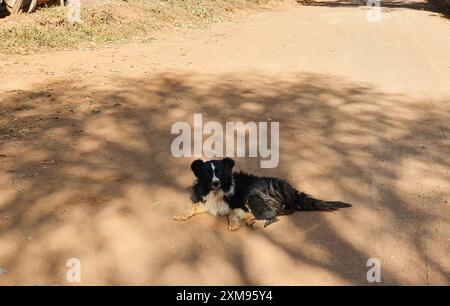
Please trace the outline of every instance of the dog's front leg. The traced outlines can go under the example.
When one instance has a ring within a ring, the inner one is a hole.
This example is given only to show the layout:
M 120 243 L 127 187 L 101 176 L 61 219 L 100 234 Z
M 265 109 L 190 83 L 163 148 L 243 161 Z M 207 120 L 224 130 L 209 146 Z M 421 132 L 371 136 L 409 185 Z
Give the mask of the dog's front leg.
M 238 209 L 232 209 L 230 213 L 228 215 L 228 229 L 231 231 L 235 231 L 239 229 L 241 227 L 242 221 L 246 219 L 247 217 L 247 212 L 246 212 L 242 209 Z
M 193 204 L 189 209 L 183 212 L 179 213 L 174 216 L 174 219 L 178 221 L 184 221 L 194 216 L 205 212 L 203 205 L 199 204 Z

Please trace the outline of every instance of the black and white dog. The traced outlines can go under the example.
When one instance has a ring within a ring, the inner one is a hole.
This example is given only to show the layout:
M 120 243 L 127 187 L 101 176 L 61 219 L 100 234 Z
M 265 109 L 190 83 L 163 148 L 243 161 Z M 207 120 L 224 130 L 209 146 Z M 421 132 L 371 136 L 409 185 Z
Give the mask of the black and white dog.
M 261 177 L 241 172 L 233 172 L 235 161 L 227 157 L 222 160 L 212 160 L 205 162 L 201 160 L 196 160 L 192 163 L 191 168 L 197 178 L 192 188 L 191 199 L 194 205 L 188 210 L 174 216 L 175 220 L 186 220 L 195 215 L 206 212 L 212 215 L 228 215 L 229 230 L 236 230 L 240 228 L 243 220 L 247 220 L 247 224 L 252 228 L 262 228 L 278 220 L 277 216 L 291 214 L 296 210 L 315 211 L 331 211 L 352 206 L 349 204 L 337 201 L 326 201 L 318 200 L 304 193 L 297 190 L 285 180 L 272 177 Z

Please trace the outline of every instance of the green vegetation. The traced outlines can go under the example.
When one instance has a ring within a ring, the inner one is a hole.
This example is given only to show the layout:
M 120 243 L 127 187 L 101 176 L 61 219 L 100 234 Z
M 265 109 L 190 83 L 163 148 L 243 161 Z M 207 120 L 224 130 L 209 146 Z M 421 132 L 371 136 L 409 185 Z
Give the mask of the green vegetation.
M 51 49 L 70 49 L 133 40 L 150 41 L 152 32 L 163 29 L 174 27 L 186 28 L 201 24 L 226 20 L 232 12 L 244 9 L 252 9 L 284 0 L 161 0 L 157 1 L 149 0 L 110 0 L 108 1 L 98 1 L 94 4 L 83 4 L 81 11 L 82 23 L 71 24 L 66 19 L 66 8 L 56 6 L 41 8 L 33 14 L 22 14 L 15 16 L 9 16 L 0 20 L 0 52 L 4 53 L 25 54 L 45 51 Z

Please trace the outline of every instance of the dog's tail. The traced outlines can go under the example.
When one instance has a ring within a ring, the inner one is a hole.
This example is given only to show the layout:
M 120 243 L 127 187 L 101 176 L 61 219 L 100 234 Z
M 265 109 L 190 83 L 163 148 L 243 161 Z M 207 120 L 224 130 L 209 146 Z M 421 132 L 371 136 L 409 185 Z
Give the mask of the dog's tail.
M 352 205 L 344 202 L 338 201 L 325 201 L 316 199 L 302 192 L 298 192 L 296 199 L 296 206 L 297 210 L 312 211 L 332 211 L 337 210 L 341 208 L 345 208 L 352 207 Z
M 316 199 L 303 192 L 300 192 L 294 187 L 286 181 L 274 178 L 260 188 L 259 195 L 266 203 L 275 208 L 282 209 L 291 213 L 296 210 L 309 211 L 332 211 L 344 208 L 352 207 L 352 205 L 350 204 L 338 201 L 325 201 Z

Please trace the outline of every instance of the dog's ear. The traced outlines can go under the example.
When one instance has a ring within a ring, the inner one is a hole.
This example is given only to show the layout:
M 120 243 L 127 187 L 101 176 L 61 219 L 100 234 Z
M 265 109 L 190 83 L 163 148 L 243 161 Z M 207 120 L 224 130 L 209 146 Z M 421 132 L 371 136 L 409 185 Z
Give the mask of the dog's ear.
M 191 168 L 196 177 L 200 177 L 203 172 L 203 167 L 204 163 L 201 159 L 197 159 L 191 164 Z
M 232 170 L 235 164 L 234 160 L 230 158 L 227 157 L 222 160 L 224 167 L 228 169 L 228 170 Z

